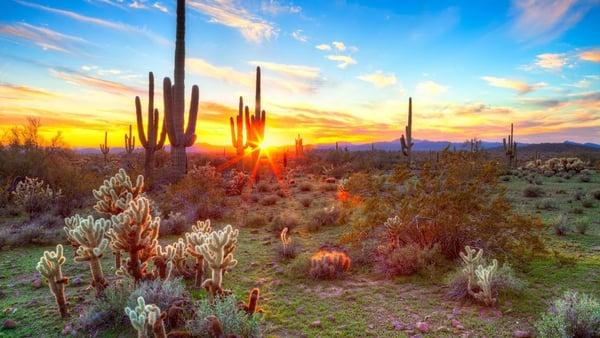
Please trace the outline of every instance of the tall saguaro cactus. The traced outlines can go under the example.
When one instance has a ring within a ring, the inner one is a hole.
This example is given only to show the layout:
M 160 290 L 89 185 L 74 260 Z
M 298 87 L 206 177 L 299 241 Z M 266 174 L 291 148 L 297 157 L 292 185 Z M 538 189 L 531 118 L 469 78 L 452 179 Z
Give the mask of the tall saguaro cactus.
M 295 140 L 295 147 L 296 157 L 300 157 L 303 156 L 303 149 L 304 151 L 303 144 L 303 140 L 299 133 L 298 136 Z
M 243 159 L 244 151 L 248 144 L 244 140 L 244 135 L 243 131 L 244 125 L 244 112 L 243 99 L 240 95 L 239 102 L 239 107 L 238 114 L 236 117 L 235 123 L 233 117 L 230 117 L 230 126 L 231 130 L 232 146 L 236 149 L 236 153 L 238 158 L 238 165 L 240 170 L 243 170 Z
M 513 123 L 511 123 L 511 131 L 509 136 L 508 134 L 508 142 L 506 138 L 503 138 L 503 145 L 509 168 L 511 168 L 516 164 L 515 161 L 517 154 L 517 145 L 515 141 L 514 140 L 514 134 Z
M 104 143 L 99 145 L 101 152 L 102 153 L 104 157 L 105 163 L 108 163 L 108 154 L 110 150 L 110 147 L 108 147 L 107 140 L 107 131 L 105 131 L 104 142 Z
M 154 173 L 154 156 L 155 152 L 163 148 L 166 136 L 166 131 L 164 117 L 162 129 L 159 136 L 159 113 L 158 109 L 154 108 L 154 77 L 152 72 L 149 72 L 149 95 L 148 112 L 147 133 L 144 132 L 144 127 L 143 123 L 141 102 L 139 96 L 136 96 L 135 100 L 138 134 L 140 142 L 145 150 L 144 175 L 147 183 L 150 187 L 153 183 Z
M 199 103 L 199 89 L 195 84 L 192 88 L 191 100 L 187 126 L 184 125 L 185 91 L 184 81 L 185 75 L 185 0 L 177 0 L 177 12 L 176 45 L 174 63 L 174 82 L 172 86 L 170 78 L 165 77 L 163 83 L 163 94 L 165 114 L 165 123 L 170 144 L 171 144 L 171 157 L 175 172 L 174 173 L 177 178 L 181 178 L 186 173 L 187 165 L 186 148 L 192 146 L 196 140 L 195 129 Z
M 257 162 L 259 154 L 256 150 L 260 145 L 264 138 L 265 125 L 266 119 L 266 114 L 265 110 L 261 110 L 261 71 L 260 67 L 256 67 L 255 108 L 254 116 L 250 116 L 248 107 L 246 105 L 245 113 L 247 136 L 247 145 L 253 149 L 252 157 L 253 169 Z
M 127 154 L 132 154 L 135 149 L 135 136 L 132 135 L 132 127 L 133 126 L 129 125 L 129 134 L 125 134 L 124 137 L 124 147 Z
M 412 99 L 413 98 L 409 97 L 409 102 L 408 121 L 405 127 L 405 133 L 401 137 L 401 146 L 403 154 L 408 157 L 408 167 L 410 168 L 412 164 L 412 148 L 414 144 L 412 141 Z

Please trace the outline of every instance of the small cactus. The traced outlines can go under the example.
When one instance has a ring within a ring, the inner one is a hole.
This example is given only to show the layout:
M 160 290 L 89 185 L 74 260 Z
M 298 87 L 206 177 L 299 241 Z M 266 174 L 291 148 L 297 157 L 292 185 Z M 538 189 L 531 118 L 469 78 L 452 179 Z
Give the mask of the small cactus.
M 467 287 L 470 291 L 474 282 L 475 276 L 475 271 L 478 265 L 480 265 L 481 260 L 483 253 L 483 249 L 476 250 L 467 245 L 465 248 L 465 253 L 461 252 L 459 254 L 462 260 L 463 268 L 462 270 L 467 278 Z
M 241 303 L 241 307 L 247 314 L 251 316 L 257 313 L 261 313 L 265 311 L 258 305 L 258 304 L 260 296 L 260 291 L 258 288 L 254 288 L 250 291 L 247 303 Z
M 493 297 L 492 288 L 492 284 L 494 276 L 497 270 L 498 264 L 497 260 L 495 258 L 490 266 L 484 267 L 483 265 L 479 265 L 476 270 L 475 273 L 477 277 L 477 283 L 480 291 L 474 292 L 470 290 L 469 293 L 476 299 L 482 302 L 487 306 L 493 306 L 496 302 L 496 298 Z
M 200 249 L 200 246 L 204 244 L 208 239 L 208 235 L 212 230 L 210 219 L 205 221 L 198 221 L 196 225 L 192 227 L 192 232 L 185 233 L 187 252 L 196 260 L 195 269 L 195 287 L 201 287 L 203 282 L 204 268 L 204 255 Z
M 280 237 L 282 245 L 281 250 L 281 254 L 282 256 L 287 258 L 288 257 L 292 258 L 295 254 L 292 244 L 292 239 L 290 235 L 289 234 L 289 228 L 285 226 L 280 233 Z
M 132 325 L 137 332 L 138 338 L 148 338 L 148 328 L 151 329 L 155 338 L 166 338 L 167 336 L 163 321 L 167 314 L 161 312 L 160 308 L 153 304 L 146 305 L 143 297 L 138 297 L 136 307 L 132 309 L 128 307 L 125 308 L 125 313 L 129 318 Z
M 347 254 L 341 251 L 326 249 L 321 249 L 311 257 L 310 275 L 314 278 L 323 279 L 336 279 L 350 269 L 351 261 Z
M 299 133 L 298 136 L 295 140 L 295 153 L 297 158 L 302 157 L 304 152 L 303 141 L 303 140 Z M 337 141 L 336 144 L 337 146 Z
M 237 261 L 233 257 L 233 252 L 236 248 L 239 231 L 230 225 L 226 225 L 222 230 L 214 231 L 208 235 L 206 242 L 197 248 L 203 255 L 211 271 L 211 278 L 205 280 L 202 285 L 209 293 L 214 301 L 215 296 L 224 294 L 225 293 L 222 287 L 222 281 L 224 273 L 237 265 Z
M 173 262 L 175 257 L 176 251 L 175 247 L 171 245 L 168 245 L 163 248 L 161 245 L 157 245 L 156 255 L 152 259 L 154 264 L 158 270 L 155 276 L 161 278 L 162 280 L 166 280 L 170 279 L 174 264 Z
M 63 254 L 63 248 L 61 244 L 56 245 L 56 251 L 45 251 L 36 267 L 37 271 L 45 278 L 48 283 L 51 292 L 54 296 L 61 316 L 63 318 L 68 317 L 67 304 L 64 293 L 64 287 L 68 282 L 68 278 L 63 276 L 61 266 L 67 261 Z

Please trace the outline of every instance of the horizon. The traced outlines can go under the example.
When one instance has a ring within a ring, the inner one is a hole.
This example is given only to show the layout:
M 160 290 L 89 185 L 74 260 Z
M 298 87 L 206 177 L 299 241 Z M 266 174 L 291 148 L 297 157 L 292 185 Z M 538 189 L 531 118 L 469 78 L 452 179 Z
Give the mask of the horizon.
M 267 112 L 266 143 L 275 146 L 291 145 L 295 136 L 301 133 L 306 144 L 387 142 L 400 138 L 406 123 L 409 96 L 413 98 L 415 140 L 461 142 L 472 137 L 491 142 L 501 142 L 514 122 L 517 143 L 600 143 L 600 43 L 594 34 L 600 27 L 600 7 L 597 0 L 540 2 L 519 0 L 481 4 L 438 2 L 397 4 L 391 1 L 315 3 L 302 1 L 233 1 L 187 0 L 186 96 L 194 83 L 200 87 L 200 109 L 198 117 L 196 145 L 230 146 L 229 117 L 236 115 L 239 95 L 247 105 L 254 107 L 254 67 L 261 66 L 263 106 Z M 41 134 L 48 139 L 60 130 L 68 146 L 82 148 L 97 147 L 108 130 L 108 146 L 121 147 L 130 123 L 135 128 L 134 96 L 139 95 L 144 108 L 147 103 L 148 72 L 154 72 L 156 85 L 155 100 L 162 116 L 162 77 L 172 76 L 175 32 L 175 1 L 88 0 L 79 2 L 66 2 L 10 0 L 4 3 L 0 19 L 0 98 L 0 133 L 25 122 L 28 116 L 41 118 Z

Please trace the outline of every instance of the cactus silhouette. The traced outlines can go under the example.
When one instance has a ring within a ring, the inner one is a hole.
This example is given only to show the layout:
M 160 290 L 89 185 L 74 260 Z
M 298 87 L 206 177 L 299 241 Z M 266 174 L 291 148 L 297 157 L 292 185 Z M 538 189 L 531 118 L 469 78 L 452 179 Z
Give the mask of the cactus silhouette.
M 124 148 L 127 154 L 132 154 L 135 149 L 135 136 L 132 135 L 132 127 L 133 126 L 129 125 L 129 134 L 125 134 L 124 137 Z
M 401 137 L 401 146 L 403 154 L 408 158 L 408 167 L 410 168 L 412 164 L 412 148 L 414 144 L 412 137 L 412 99 L 410 96 L 409 101 L 408 121 L 405 127 L 405 133 Z
M 107 131 L 105 131 L 104 142 L 104 143 L 99 145 L 102 155 L 103 153 L 105 163 L 108 163 L 108 156 L 110 149 L 107 144 Z
M 503 139 L 503 145 L 509 168 L 512 168 L 516 163 L 517 149 L 517 145 L 515 141 L 514 140 L 514 132 L 513 125 L 511 122 L 511 131 L 509 136 L 508 134 L 508 142 L 506 138 Z

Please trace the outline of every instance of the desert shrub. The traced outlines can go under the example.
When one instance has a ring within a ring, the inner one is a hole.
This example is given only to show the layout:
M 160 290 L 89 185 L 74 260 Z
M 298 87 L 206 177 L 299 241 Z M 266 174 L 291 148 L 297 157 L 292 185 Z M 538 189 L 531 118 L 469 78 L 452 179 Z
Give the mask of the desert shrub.
M 573 199 L 577 201 L 578 201 L 582 200 L 585 196 L 585 193 L 583 191 L 579 190 L 573 194 Z
M 523 195 L 524 197 L 533 198 L 540 197 L 544 195 L 545 194 L 542 188 L 534 185 L 528 185 L 523 191 Z
M 340 278 L 343 274 L 349 270 L 351 263 L 351 259 L 345 252 L 335 249 L 323 247 L 310 258 L 310 268 L 309 273 L 313 278 L 320 279 L 335 279 Z
M 300 191 L 304 192 L 308 192 L 313 190 L 313 185 L 309 182 L 302 182 L 299 186 Z
M 30 221 L 23 225 L 0 228 L 0 247 L 17 247 L 29 245 L 49 245 L 64 242 L 65 238 L 64 231 L 61 227 L 47 228 L 42 227 L 35 221 Z
M 225 191 L 227 195 L 232 196 L 241 194 L 244 188 L 247 184 L 249 179 L 247 174 L 242 171 L 231 171 L 226 181 L 225 186 Z
M 261 182 L 256 185 L 256 187 L 257 191 L 265 193 L 268 192 L 272 192 L 270 184 L 266 182 Z
M 330 192 L 335 191 L 338 189 L 338 185 L 334 183 L 326 183 L 321 185 L 321 190 L 323 191 Z
M 285 227 L 291 230 L 299 226 L 301 222 L 300 218 L 297 213 L 290 211 L 284 211 L 276 216 L 271 223 L 271 230 L 279 234 Z
M 299 200 L 301 205 L 306 208 L 309 208 L 311 205 L 313 199 L 308 197 L 304 197 Z
M 443 152 L 436 166 L 425 164 L 419 173 L 418 180 L 414 180 L 406 169 L 398 168 L 391 176 L 375 175 L 360 173 L 351 176 L 346 187 L 349 196 L 342 205 L 353 212 L 350 217 L 351 231 L 345 234 L 343 240 L 358 244 L 366 238 L 376 238 L 385 244 L 400 247 L 416 242 L 421 248 L 430 248 L 439 243 L 441 253 L 449 259 L 456 258 L 465 245 L 476 243 L 488 251 L 502 256 L 533 254 L 544 248 L 540 236 L 543 225 L 539 219 L 515 212 L 506 197 L 506 192 L 499 182 L 499 167 L 496 162 L 486 160 L 483 154 L 459 152 Z M 386 220 L 394 214 L 398 220 L 386 226 Z
M 592 296 L 571 291 L 568 291 L 560 298 L 554 301 L 547 312 L 536 322 L 535 326 L 540 337 L 596 337 L 600 336 L 600 303 Z
M 121 327 L 128 327 L 128 319 L 123 309 L 128 305 L 132 287 L 128 280 L 124 280 L 123 283 L 118 283 L 106 289 L 103 297 L 98 298 L 87 307 L 83 311 L 77 320 L 77 326 L 86 332 L 96 332 L 105 330 L 110 328 Z
M 430 266 L 436 265 L 440 260 L 441 254 L 438 244 L 431 248 L 423 248 L 415 243 L 411 243 L 404 246 L 397 247 L 392 245 L 379 248 L 376 257 L 376 265 L 377 271 L 388 277 L 403 275 L 410 275 Z
M 579 177 L 579 181 L 585 183 L 591 182 L 591 176 L 587 175 L 580 175 Z
M 557 209 L 557 207 L 556 203 L 553 199 L 547 198 L 537 203 L 536 208 L 540 210 L 544 210 L 548 211 Z
M 250 214 L 246 216 L 245 216 L 242 221 L 242 225 L 243 227 L 254 228 L 261 227 L 268 224 L 269 222 L 265 215 L 261 214 Z
M 138 297 L 143 297 L 148 304 L 156 304 L 161 310 L 165 311 L 174 303 L 188 297 L 184 284 L 181 278 L 174 278 L 166 280 L 159 279 L 143 281 L 132 291 L 128 298 L 128 303 L 129 307 L 135 307 Z
M 309 225 L 309 230 L 315 231 L 326 225 L 333 225 L 337 224 L 338 218 L 340 215 L 340 209 L 335 206 L 321 208 L 313 212 Z
M 273 195 L 268 195 L 264 197 L 264 198 L 260 200 L 260 204 L 264 206 L 271 206 L 276 204 L 279 199 L 280 198 L 276 195 L 272 194 Z
M 224 336 L 255 337 L 261 337 L 259 318 L 260 319 L 259 315 L 254 315 L 250 316 L 237 306 L 237 302 L 234 296 L 223 297 L 216 298 L 213 305 L 206 298 L 201 300 L 195 314 L 194 318 L 186 323 L 186 327 L 190 334 L 195 337 L 205 337 L 210 338 L 214 336 L 211 326 L 211 316 L 215 316 L 222 326 Z
M 584 213 L 584 210 L 582 208 L 578 207 L 574 207 L 569 211 L 574 214 L 580 215 Z
M 285 190 L 281 189 L 278 189 L 276 192 L 277 196 L 279 196 L 281 198 L 285 198 L 289 195 L 288 194 Z
M 510 176 L 502 176 L 501 175 L 500 180 L 504 182 L 508 182 L 512 179 L 511 178 Z
M 171 211 L 166 219 L 161 219 L 160 226 L 160 236 L 171 235 L 181 235 L 188 230 L 189 226 L 186 218 L 182 213 L 176 212 Z
M 590 193 L 590 194 L 594 199 L 599 200 L 600 200 L 600 188 L 599 190 L 595 190 Z
M 43 211 L 46 211 L 53 208 L 53 204 L 57 202 L 61 198 L 62 194 L 61 189 L 53 190 L 47 183 L 44 187 L 45 182 L 42 179 L 26 177 L 25 179 L 17 184 L 15 190 L 12 192 L 14 201 L 22 210 L 33 216 L 37 215 Z
M 585 235 L 589 229 L 590 223 L 589 221 L 582 219 L 580 219 L 575 222 L 575 231 L 580 234 Z
M 594 201 L 591 199 L 586 199 L 582 201 L 582 206 L 586 208 L 593 208 L 594 206 Z
M 255 194 L 252 194 L 250 197 L 251 202 L 256 203 L 260 201 L 260 199 L 259 195 Z
M 554 232 L 556 235 L 561 236 L 565 235 L 569 230 L 569 220 L 567 216 L 563 214 L 560 214 L 554 219 L 552 224 L 553 226 Z

